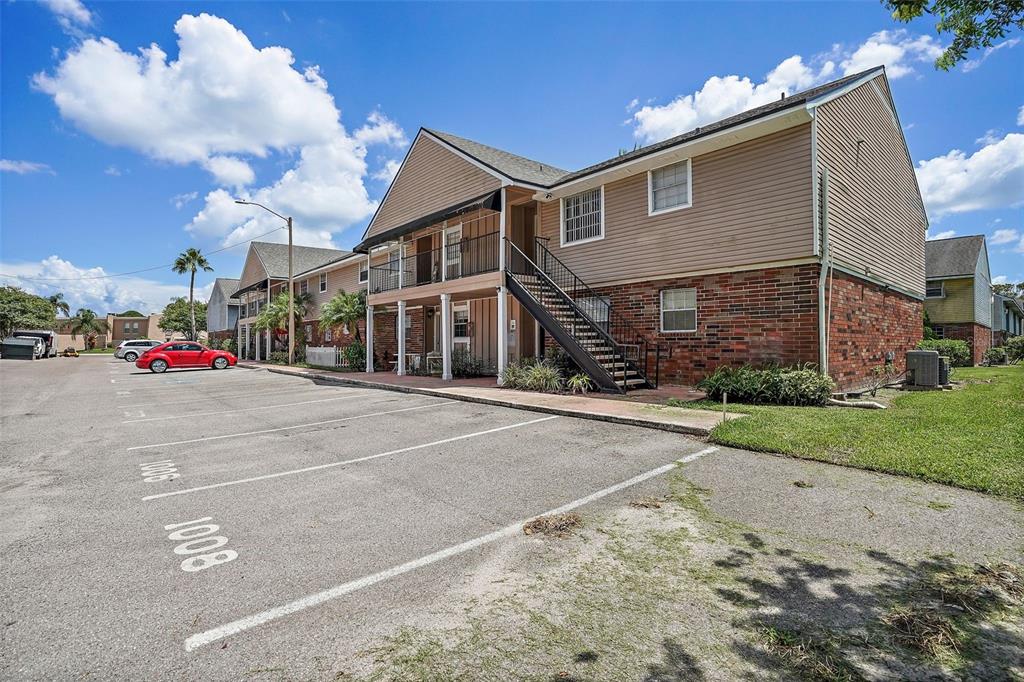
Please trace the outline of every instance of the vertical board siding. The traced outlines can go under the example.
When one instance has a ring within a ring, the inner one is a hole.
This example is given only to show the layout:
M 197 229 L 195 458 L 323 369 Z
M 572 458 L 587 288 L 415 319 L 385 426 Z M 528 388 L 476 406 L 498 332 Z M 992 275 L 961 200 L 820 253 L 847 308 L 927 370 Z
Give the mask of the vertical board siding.
M 819 168 L 829 171 L 828 219 L 830 250 L 836 263 L 885 283 L 892 284 L 920 296 L 924 294 L 925 267 L 924 248 L 926 226 L 913 169 L 905 152 L 902 134 L 888 105 L 869 82 L 819 107 L 817 130 Z M 882 76 L 873 81 L 884 95 L 888 93 Z
M 975 271 L 974 286 L 974 315 L 973 319 L 976 323 L 992 327 L 992 303 L 990 274 L 987 256 L 987 250 L 983 247 L 980 252 Z
M 501 180 L 467 161 L 430 139 L 421 135 L 415 141 L 414 146 L 368 228 L 365 237 L 370 237 L 424 216 L 497 189 L 501 186 Z
M 541 203 L 541 236 L 549 238 L 548 248 L 589 284 L 657 278 L 682 273 L 727 268 L 814 256 L 814 242 L 810 124 L 806 124 L 691 159 L 693 207 L 648 216 L 648 173 L 641 173 L 604 185 L 605 231 L 603 240 L 561 248 L 560 243 L 560 206 L 558 200 Z

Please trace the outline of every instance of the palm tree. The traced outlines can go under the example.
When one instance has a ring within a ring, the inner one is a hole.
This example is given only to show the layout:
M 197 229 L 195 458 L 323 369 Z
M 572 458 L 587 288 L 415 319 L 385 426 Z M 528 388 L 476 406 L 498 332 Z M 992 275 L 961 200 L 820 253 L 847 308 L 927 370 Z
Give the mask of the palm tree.
M 341 290 L 322 306 L 320 321 L 322 327 L 332 328 L 339 325 L 344 325 L 354 330 L 353 335 L 357 342 L 361 342 L 357 321 L 365 317 L 366 311 L 365 291 L 350 293 Z
M 70 307 L 66 300 L 64 300 L 64 295 L 60 291 L 48 297 L 48 300 L 54 308 L 56 313 L 62 313 L 66 316 L 70 316 Z
M 287 327 L 288 321 L 288 296 L 287 291 L 282 291 L 268 303 L 258 314 L 252 325 L 253 329 L 261 331 L 283 329 Z M 314 299 L 312 294 L 308 293 L 295 293 L 293 304 L 296 332 L 296 347 L 301 347 L 304 336 L 303 321 Z
M 194 300 L 195 273 L 200 269 L 207 272 L 213 271 L 213 268 L 202 254 L 199 249 L 190 248 L 180 254 L 173 264 L 172 269 L 175 273 L 180 274 L 190 273 L 189 303 L 190 313 L 190 340 L 197 340 Z
M 69 320 L 69 326 L 72 339 L 76 339 L 76 335 L 81 334 L 86 340 L 86 347 L 90 348 L 94 346 L 96 336 L 107 331 L 107 326 L 106 321 L 98 318 L 95 312 L 89 309 L 82 308 L 78 310 L 75 316 Z

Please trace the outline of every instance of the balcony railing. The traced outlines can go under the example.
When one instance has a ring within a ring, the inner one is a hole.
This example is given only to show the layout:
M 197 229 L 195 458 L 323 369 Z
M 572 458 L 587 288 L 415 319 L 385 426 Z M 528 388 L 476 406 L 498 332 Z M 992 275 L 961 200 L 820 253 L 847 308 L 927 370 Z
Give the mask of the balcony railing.
M 499 270 L 499 232 L 492 232 L 481 236 L 451 241 L 440 247 L 400 258 L 394 258 L 389 263 L 370 267 L 369 278 L 369 293 L 374 294 L 462 278 Z

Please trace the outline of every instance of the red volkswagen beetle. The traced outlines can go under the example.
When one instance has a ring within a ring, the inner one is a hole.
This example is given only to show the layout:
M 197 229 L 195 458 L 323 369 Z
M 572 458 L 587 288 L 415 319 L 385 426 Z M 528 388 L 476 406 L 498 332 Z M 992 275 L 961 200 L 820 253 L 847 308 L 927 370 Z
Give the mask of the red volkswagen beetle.
M 144 353 L 137 359 L 135 366 L 141 369 L 148 369 L 155 373 L 162 373 L 171 368 L 198 368 L 203 367 L 217 369 L 225 369 L 236 365 L 237 360 L 236 356 L 226 351 L 210 349 L 198 343 L 186 341 L 173 341 L 156 346 Z

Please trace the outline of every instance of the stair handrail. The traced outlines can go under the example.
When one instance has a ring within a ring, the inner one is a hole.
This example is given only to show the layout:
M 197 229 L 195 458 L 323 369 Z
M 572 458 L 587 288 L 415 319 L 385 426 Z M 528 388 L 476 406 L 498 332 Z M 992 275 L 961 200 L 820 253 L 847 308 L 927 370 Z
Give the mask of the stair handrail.
M 631 362 L 621 347 L 625 343 L 615 339 L 610 331 L 603 334 L 620 352 L 624 361 L 633 365 L 633 369 L 642 375 L 645 380 L 650 381 L 646 369 L 648 339 L 627 320 L 613 308 L 610 302 L 605 302 L 603 297 L 596 292 L 573 271 L 548 249 L 541 241 L 549 241 L 546 237 L 535 237 L 535 248 L 541 249 L 545 256 L 549 257 L 556 263 L 572 278 L 574 292 L 581 289 L 584 296 L 603 305 L 607 311 L 607 325 L 609 329 L 615 328 L 623 330 L 626 336 L 631 336 L 636 340 L 635 344 L 638 348 L 637 361 Z M 585 310 L 576 303 L 576 307 L 600 330 L 603 326 L 598 322 Z M 574 298 L 557 285 L 542 266 L 540 269 L 555 286 L 575 302 Z M 643 369 L 640 365 L 641 357 L 644 365 Z

